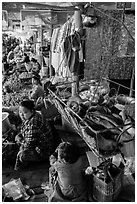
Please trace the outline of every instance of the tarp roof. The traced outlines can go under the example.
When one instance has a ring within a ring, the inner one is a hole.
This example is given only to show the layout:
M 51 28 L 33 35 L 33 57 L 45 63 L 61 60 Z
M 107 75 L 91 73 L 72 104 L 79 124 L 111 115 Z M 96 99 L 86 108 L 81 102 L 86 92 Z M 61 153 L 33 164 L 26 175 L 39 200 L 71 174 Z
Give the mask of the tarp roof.
M 81 7 L 81 9 L 84 5 L 84 7 L 88 4 L 90 3 L 91 5 L 92 6 L 99 9 L 110 10 L 114 10 L 118 8 L 118 9 L 131 8 L 131 5 L 127 5 L 129 4 L 133 4 L 134 2 L 130 3 L 132 2 L 2 2 L 2 10 L 13 11 L 18 12 L 16 11 L 20 12 L 20 10 L 25 9 L 40 10 L 44 10 L 61 11 L 73 11 L 78 9 L 78 7 Z M 136 7 L 134 6 L 132 5 L 132 7 Z
M 2 2 L 2 6 L 4 10 L 5 9 L 7 8 L 7 10 L 14 9 L 22 9 L 24 4 L 26 8 L 27 7 L 31 7 L 39 9 L 43 8 L 44 9 L 55 9 L 59 10 L 63 9 L 64 10 L 68 10 L 68 9 L 72 10 L 76 9 L 76 7 L 81 5 L 85 5 L 90 2 Z M 93 5 L 97 7 L 108 7 L 108 8 L 112 6 L 115 6 L 116 4 L 116 2 L 91 2 Z
M 82 5 L 86 5 L 87 3 L 91 3 L 89 2 L 36 2 L 38 3 L 34 2 L 27 2 L 27 4 L 43 5 L 49 7 L 47 8 L 58 9 L 69 9 L 67 8 L 72 9 L 74 9 L 78 6 Z M 101 7 L 110 7 L 115 5 L 117 3 L 115 2 L 91 2 L 94 6 Z

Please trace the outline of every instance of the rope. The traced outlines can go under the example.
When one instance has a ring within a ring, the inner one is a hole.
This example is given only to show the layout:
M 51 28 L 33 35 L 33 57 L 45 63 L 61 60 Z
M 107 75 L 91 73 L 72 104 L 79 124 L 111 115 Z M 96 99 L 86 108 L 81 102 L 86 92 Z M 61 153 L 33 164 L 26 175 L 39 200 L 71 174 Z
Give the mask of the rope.
M 120 138 L 126 131 L 132 127 L 132 124 L 131 126 L 127 128 L 120 133 L 117 138 L 117 142 L 119 142 Z M 133 139 L 133 138 L 132 137 L 132 139 Z
M 97 132 L 100 133 L 102 133 L 103 131 L 103 133 L 108 131 L 111 130 L 115 130 L 117 128 L 117 129 L 122 128 L 129 125 L 132 125 L 132 123 L 127 123 L 129 124 L 119 125 L 118 126 L 114 128 L 108 128 L 104 127 L 107 129 L 103 130 Z
M 118 85 L 122 87 L 130 90 L 130 88 L 118 83 L 111 80 L 109 79 L 105 79 L 107 78 L 101 77 L 104 79 L 108 80 L 108 81 Z M 134 89 L 131 90 L 136 91 Z
M 94 8 L 94 9 L 98 11 L 104 15 L 108 17 L 108 18 L 113 20 L 124 26 L 124 27 L 131 38 L 135 43 L 135 40 L 133 36 L 132 36 L 130 32 L 126 26 L 123 21 L 118 20 L 115 18 L 111 16 L 110 16 L 102 11 L 95 6 L 93 5 L 92 4 L 91 2 L 90 6 Z

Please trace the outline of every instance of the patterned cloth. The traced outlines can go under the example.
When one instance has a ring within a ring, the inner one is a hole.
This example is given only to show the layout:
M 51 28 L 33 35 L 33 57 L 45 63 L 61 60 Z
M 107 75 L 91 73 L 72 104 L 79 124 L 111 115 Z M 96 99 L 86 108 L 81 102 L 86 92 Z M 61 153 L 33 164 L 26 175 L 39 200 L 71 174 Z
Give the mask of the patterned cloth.
M 35 112 L 31 119 L 26 121 L 21 130 L 21 133 L 23 137 L 22 146 L 25 149 L 35 148 L 37 147 L 41 149 L 47 149 L 47 146 L 49 150 L 50 149 L 52 137 L 50 126 L 49 126 L 47 122 L 47 124 L 43 124 L 43 120 L 41 114 L 37 112 Z
M 51 154 L 53 151 L 53 137 L 50 126 L 49 126 L 47 122 L 44 122 L 43 124 L 43 119 L 40 113 L 36 112 L 35 112 L 31 118 L 23 123 L 21 130 L 20 145 L 20 150 L 17 156 L 16 162 L 15 169 L 18 169 L 18 165 L 19 167 L 22 162 L 21 167 L 23 163 L 30 161 L 39 161 L 48 159 Z

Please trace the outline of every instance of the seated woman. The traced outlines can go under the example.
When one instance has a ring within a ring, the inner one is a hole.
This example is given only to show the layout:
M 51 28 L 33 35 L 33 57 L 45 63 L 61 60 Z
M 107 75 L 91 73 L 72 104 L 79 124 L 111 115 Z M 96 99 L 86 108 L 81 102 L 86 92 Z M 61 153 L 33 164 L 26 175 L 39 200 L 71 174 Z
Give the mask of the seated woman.
M 22 124 L 20 134 L 19 134 L 15 137 L 15 141 L 18 143 L 20 148 L 16 158 L 15 170 L 17 170 L 21 169 L 25 167 L 31 162 L 43 161 L 47 160 L 54 150 L 53 149 L 53 136 L 50 128 L 46 122 L 46 120 L 43 124 L 43 119 L 40 113 L 36 112 L 34 108 L 34 102 L 30 100 L 25 100 L 23 101 L 22 101 L 19 107 L 19 113 L 22 120 Z
M 39 74 L 41 67 L 38 61 L 36 60 L 38 59 L 33 58 L 31 59 L 32 65 L 32 72 L 34 72 L 38 74 Z
M 31 72 L 32 70 L 32 64 L 30 60 L 29 56 L 26 56 L 24 60 L 24 64 L 27 71 L 27 72 Z
M 2 61 L 2 74 L 3 76 L 2 81 L 3 85 L 7 79 L 8 75 L 9 75 L 10 67 L 7 61 L 7 57 L 8 56 L 4 55 Z
M 20 60 L 20 63 L 24 63 L 26 61 L 26 57 L 27 59 L 28 57 L 27 53 L 24 53 L 22 57 L 22 60 Z
M 81 201 L 87 201 L 87 188 L 86 181 L 84 175 L 84 169 L 86 168 L 84 155 L 80 157 L 80 152 L 78 147 L 68 142 L 62 142 L 64 143 L 60 143 L 54 154 L 50 156 L 50 162 L 51 166 L 49 172 L 50 181 L 50 185 L 53 186 L 53 190 L 51 194 L 49 196 L 49 202 L 56 202 L 71 201 L 76 202 Z M 55 171 L 57 174 L 57 179 L 56 186 L 52 185 L 52 174 L 53 176 Z M 88 162 L 87 165 L 88 167 Z
M 42 84 L 40 80 L 40 75 L 36 74 L 33 74 L 32 77 L 32 91 L 30 93 L 30 99 L 34 100 L 35 104 L 36 102 L 39 97 L 43 98 L 44 96 L 44 90 L 42 86 Z
M 36 110 L 41 112 L 43 119 L 44 122 L 48 123 L 51 128 L 52 133 L 54 136 L 54 144 L 55 148 L 57 147 L 61 140 L 60 139 L 58 135 L 57 130 L 56 130 L 53 122 L 51 121 L 47 121 L 47 113 L 44 102 L 43 97 L 44 99 L 44 90 L 42 86 L 42 84 L 40 80 L 40 75 L 39 75 L 35 73 L 34 75 L 33 73 L 32 80 L 33 87 L 31 92 L 30 93 L 30 97 L 28 97 L 32 100 L 34 100 L 35 106 L 35 108 Z

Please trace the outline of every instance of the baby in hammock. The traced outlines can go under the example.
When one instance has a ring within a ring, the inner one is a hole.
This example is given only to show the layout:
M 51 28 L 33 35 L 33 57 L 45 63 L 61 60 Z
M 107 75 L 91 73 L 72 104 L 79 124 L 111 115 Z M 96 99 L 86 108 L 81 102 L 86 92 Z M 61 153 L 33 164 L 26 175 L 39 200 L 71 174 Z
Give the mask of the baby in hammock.
M 75 145 L 68 142 L 63 142 L 61 143 L 60 143 L 56 150 L 54 154 L 50 156 L 50 162 L 51 166 L 49 171 L 50 183 L 51 185 L 52 183 L 52 178 L 53 172 L 56 172 L 57 177 L 56 178 L 56 182 L 54 182 L 53 191 L 52 195 L 50 195 L 49 200 L 49 202 L 62 202 L 66 200 L 69 201 L 76 201 L 74 202 L 81 201 L 87 201 L 87 188 L 86 181 L 84 177 L 85 162 L 85 158 L 84 155 L 80 157 L 80 152 L 78 147 Z

